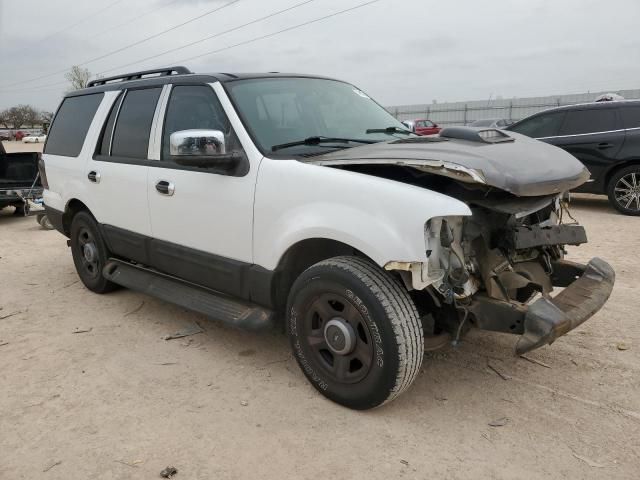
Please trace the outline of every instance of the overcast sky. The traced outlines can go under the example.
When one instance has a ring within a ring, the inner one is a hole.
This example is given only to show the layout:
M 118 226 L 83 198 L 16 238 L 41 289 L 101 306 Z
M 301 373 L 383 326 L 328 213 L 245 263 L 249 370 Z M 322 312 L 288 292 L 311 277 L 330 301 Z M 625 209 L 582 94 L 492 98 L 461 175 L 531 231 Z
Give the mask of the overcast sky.
M 227 47 L 364 3 L 367 0 L 315 0 L 283 14 L 181 50 L 146 61 L 142 59 L 224 31 L 297 4 L 303 0 L 237 0 L 233 5 L 131 48 L 127 46 L 224 5 L 232 0 L 30 0 L 0 0 L 0 109 L 22 103 L 54 111 L 66 87 L 60 71 L 123 48 L 119 53 L 85 64 L 92 73 L 108 75 L 180 63 L 197 72 L 229 72 L 270 71 L 315 73 L 347 80 L 359 86 L 384 105 L 390 105 L 482 99 L 499 96 L 507 98 L 592 91 L 640 88 L 640 1 L 636 0 L 490 0 L 427 1 L 423 0 L 381 0 L 371 5 L 275 36 L 188 61 L 189 57 Z

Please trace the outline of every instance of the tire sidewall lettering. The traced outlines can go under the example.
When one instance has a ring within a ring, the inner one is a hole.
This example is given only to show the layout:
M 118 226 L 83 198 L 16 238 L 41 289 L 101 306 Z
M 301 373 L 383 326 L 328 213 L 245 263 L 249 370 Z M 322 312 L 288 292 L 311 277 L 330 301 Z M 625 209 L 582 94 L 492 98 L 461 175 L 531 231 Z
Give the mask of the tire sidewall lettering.
M 374 341 L 376 365 L 381 368 L 384 366 L 384 352 L 381 334 L 377 324 L 371 317 L 369 310 L 362 300 L 351 290 L 347 289 L 345 292 L 346 297 L 353 303 L 363 316 L 368 323 L 371 335 Z

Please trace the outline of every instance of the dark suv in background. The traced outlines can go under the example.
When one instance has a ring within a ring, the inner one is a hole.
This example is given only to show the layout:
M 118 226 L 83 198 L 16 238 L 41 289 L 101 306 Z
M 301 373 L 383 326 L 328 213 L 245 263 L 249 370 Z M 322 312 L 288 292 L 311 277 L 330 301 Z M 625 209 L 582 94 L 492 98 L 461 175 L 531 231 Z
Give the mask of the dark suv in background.
M 547 110 L 524 119 L 506 128 L 562 148 L 575 156 L 587 167 L 591 174 L 591 179 L 576 190 L 578 192 L 606 194 L 614 208 L 627 215 L 640 215 L 640 100 L 580 104 Z

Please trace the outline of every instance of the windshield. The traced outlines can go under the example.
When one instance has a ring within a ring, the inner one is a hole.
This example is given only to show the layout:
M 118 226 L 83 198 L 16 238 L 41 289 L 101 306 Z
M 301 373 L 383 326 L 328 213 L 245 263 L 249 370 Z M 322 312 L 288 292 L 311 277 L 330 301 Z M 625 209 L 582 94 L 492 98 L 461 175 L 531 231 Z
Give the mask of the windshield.
M 338 81 L 312 78 L 260 78 L 234 81 L 226 83 L 229 94 L 247 128 L 263 153 L 270 154 L 273 147 L 314 137 L 340 138 L 369 141 L 387 141 L 397 137 L 406 138 L 407 134 L 398 131 L 407 131 L 406 127 L 363 92 L 352 85 Z M 299 145 L 286 150 L 286 154 L 303 154 L 338 148 L 346 148 L 360 145 L 354 142 L 337 144 L 333 147 L 325 143 Z M 388 132 L 367 132 L 369 129 L 389 129 Z

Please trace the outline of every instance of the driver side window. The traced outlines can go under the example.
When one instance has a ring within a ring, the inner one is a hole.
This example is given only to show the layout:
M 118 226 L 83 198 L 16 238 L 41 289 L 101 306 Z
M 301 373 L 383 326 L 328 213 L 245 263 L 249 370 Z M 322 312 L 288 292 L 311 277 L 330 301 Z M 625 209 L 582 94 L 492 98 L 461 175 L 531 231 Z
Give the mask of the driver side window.
M 196 129 L 201 130 L 215 130 L 220 131 L 224 134 L 227 152 L 241 151 L 242 149 L 228 118 L 214 91 L 208 85 L 199 85 L 195 86 L 176 86 L 172 88 L 164 122 L 161 160 L 170 160 L 170 137 L 173 132 Z
M 555 112 L 551 113 L 538 115 L 530 119 L 524 121 L 512 128 L 513 131 L 534 138 L 540 138 L 557 136 L 566 114 L 565 112 Z

